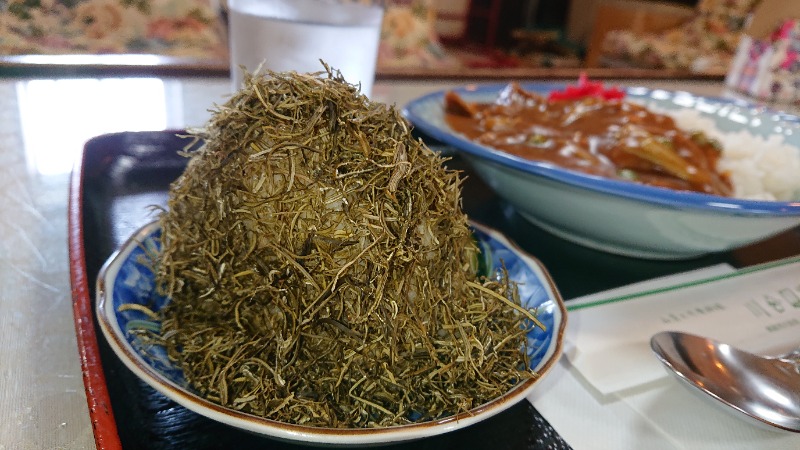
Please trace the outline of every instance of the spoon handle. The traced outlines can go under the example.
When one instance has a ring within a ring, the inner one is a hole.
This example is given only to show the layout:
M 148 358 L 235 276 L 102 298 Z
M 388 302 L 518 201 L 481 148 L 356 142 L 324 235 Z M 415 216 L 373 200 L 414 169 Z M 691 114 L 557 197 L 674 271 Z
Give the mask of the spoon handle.
M 797 348 L 778 359 L 789 363 L 793 365 L 796 372 L 800 375 L 800 348 Z

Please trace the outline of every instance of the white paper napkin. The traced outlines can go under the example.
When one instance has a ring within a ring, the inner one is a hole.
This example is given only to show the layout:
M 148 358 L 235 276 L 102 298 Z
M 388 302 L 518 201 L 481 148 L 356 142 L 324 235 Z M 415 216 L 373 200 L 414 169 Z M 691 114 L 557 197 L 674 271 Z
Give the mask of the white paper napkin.
M 741 314 L 742 304 L 759 325 L 743 327 L 763 337 L 743 343 L 741 337 L 728 340 L 742 347 L 784 349 L 800 343 L 800 323 L 793 325 L 794 309 L 784 308 L 788 316 L 745 305 L 759 305 L 774 308 L 776 299 L 791 303 L 793 292 L 800 290 L 800 258 L 736 272 L 729 266 L 722 265 L 652 281 L 569 301 L 570 315 L 565 344 L 565 355 L 528 399 L 575 449 L 800 449 L 800 435 L 753 426 L 692 393 L 667 373 L 654 356 L 635 349 L 621 362 L 633 368 L 633 373 L 646 375 L 646 383 L 627 376 L 624 383 L 616 382 L 606 375 L 612 371 L 588 369 L 579 370 L 570 360 L 611 349 L 622 352 L 638 344 L 649 346 L 649 336 L 662 329 L 681 329 L 703 335 L 712 335 L 715 329 L 723 334 L 715 336 L 721 340 L 742 324 L 727 322 L 727 318 Z M 719 300 L 725 308 L 711 311 L 700 321 L 685 312 L 692 299 L 695 305 Z M 620 326 L 631 334 L 625 338 L 603 336 L 601 332 L 610 332 Z M 769 333 L 762 330 L 774 323 L 782 324 Z M 676 320 L 663 315 L 665 311 L 678 315 Z M 613 311 L 626 320 L 610 317 Z M 629 312 L 623 304 L 634 305 Z M 595 385 L 604 386 L 605 394 Z M 594 383 L 583 373 L 590 373 Z M 630 364 L 637 359 L 642 365 Z M 613 320 L 604 324 L 600 320 Z
M 601 393 L 606 394 L 636 387 L 663 378 L 666 373 L 661 364 L 652 355 L 650 339 L 656 332 L 668 330 L 684 331 L 717 339 L 753 352 L 776 354 L 790 350 L 800 344 L 800 262 L 793 260 L 718 275 L 698 281 L 659 288 L 642 293 L 607 297 L 602 300 L 569 304 L 569 323 L 579 331 L 572 337 L 573 351 L 566 354 L 570 362 Z

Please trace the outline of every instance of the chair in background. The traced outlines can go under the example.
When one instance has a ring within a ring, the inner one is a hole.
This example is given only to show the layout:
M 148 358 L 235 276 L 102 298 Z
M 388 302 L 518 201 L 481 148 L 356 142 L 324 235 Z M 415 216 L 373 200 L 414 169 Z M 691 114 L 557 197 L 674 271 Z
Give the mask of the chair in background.
M 757 4 L 759 0 L 701 0 L 695 8 L 640 1 L 624 1 L 604 2 L 599 5 L 585 64 L 589 67 L 601 66 L 683 70 L 700 73 L 724 74 L 734 54 L 747 18 Z

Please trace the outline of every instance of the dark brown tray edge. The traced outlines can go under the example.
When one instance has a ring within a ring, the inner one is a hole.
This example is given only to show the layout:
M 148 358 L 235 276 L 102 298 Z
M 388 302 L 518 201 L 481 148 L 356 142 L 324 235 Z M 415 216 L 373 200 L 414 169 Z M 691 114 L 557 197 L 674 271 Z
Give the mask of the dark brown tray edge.
M 84 248 L 83 223 L 82 217 L 83 181 L 86 155 L 85 147 L 71 174 L 68 203 L 68 242 L 71 290 L 73 301 L 73 313 L 79 354 L 90 419 L 97 450 L 122 450 L 101 361 L 93 313 L 93 305 L 90 293 Z

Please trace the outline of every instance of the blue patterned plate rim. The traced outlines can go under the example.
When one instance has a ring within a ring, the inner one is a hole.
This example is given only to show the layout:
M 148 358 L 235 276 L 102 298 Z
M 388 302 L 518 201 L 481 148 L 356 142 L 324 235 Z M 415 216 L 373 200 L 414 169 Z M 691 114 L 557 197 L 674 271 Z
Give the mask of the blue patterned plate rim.
M 497 95 L 508 83 L 472 84 L 457 88 L 431 92 L 409 102 L 403 109 L 403 114 L 414 126 L 430 136 L 465 153 L 469 157 L 483 159 L 495 164 L 588 190 L 602 192 L 641 202 L 659 204 L 669 208 L 681 210 L 698 210 L 743 216 L 800 216 L 800 201 L 792 202 L 739 199 L 694 192 L 684 192 L 610 179 L 562 168 L 549 163 L 527 160 L 472 141 L 449 127 L 444 120 L 443 101 L 445 92 L 451 90 L 461 95 L 469 101 L 493 101 Z M 780 132 L 794 140 L 791 144 L 800 147 L 800 117 L 736 99 L 702 96 L 683 91 L 672 91 L 639 87 L 624 88 L 628 100 L 651 101 L 680 108 L 693 108 L 716 120 L 727 119 L 716 113 L 735 114 L 751 121 L 749 126 L 767 133 Z M 543 94 L 566 87 L 567 83 L 541 83 L 519 83 L 524 89 Z
M 546 332 L 536 328 L 527 336 L 531 345 L 530 360 L 540 376 L 519 384 L 499 398 L 466 412 L 439 420 L 392 427 L 365 429 L 342 429 L 304 426 L 284 423 L 232 410 L 211 402 L 194 393 L 186 385 L 181 371 L 169 361 L 163 348 L 143 347 L 124 329 L 131 323 L 155 323 L 151 317 L 136 308 L 119 308 L 121 304 L 138 303 L 155 312 L 169 300 L 155 294 L 151 266 L 143 259 L 158 253 L 159 247 L 160 227 L 157 221 L 139 228 L 106 262 L 97 277 L 96 310 L 101 330 L 115 353 L 137 376 L 170 399 L 192 411 L 234 427 L 284 440 L 329 446 L 368 445 L 398 442 L 433 436 L 465 427 L 492 416 L 523 400 L 560 357 L 567 315 L 564 303 L 551 278 L 540 262 L 523 251 L 497 231 L 476 223 L 471 224 L 481 252 L 482 264 L 494 273 L 498 263 L 502 260 L 511 278 L 520 284 L 520 296 L 528 307 L 537 307 L 538 318 L 549 328 Z

